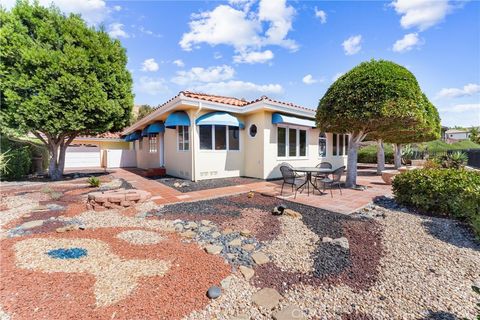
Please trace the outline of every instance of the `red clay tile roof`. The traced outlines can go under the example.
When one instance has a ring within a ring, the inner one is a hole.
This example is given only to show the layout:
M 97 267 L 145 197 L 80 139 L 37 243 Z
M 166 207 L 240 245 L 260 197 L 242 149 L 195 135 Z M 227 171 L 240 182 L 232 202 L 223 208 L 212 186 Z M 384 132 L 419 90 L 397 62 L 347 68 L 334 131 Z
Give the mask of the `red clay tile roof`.
M 179 93 L 182 94 L 187 97 L 197 99 L 213 102 L 227 104 L 237 106 L 244 106 L 250 103 L 244 99 L 240 99 L 232 97 L 221 96 L 217 95 L 213 95 L 202 93 L 198 93 L 187 91 L 183 91 Z
M 121 139 L 121 132 L 116 132 L 114 133 L 110 132 L 106 132 L 98 135 L 87 135 L 79 136 L 75 139 L 87 138 L 91 138 L 112 139 Z

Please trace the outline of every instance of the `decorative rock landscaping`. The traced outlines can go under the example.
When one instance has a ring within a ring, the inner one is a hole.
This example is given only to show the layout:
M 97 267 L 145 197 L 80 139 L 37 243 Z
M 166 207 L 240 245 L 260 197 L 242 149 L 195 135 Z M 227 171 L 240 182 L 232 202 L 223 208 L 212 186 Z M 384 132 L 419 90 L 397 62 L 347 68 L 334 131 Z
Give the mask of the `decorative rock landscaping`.
M 88 194 L 88 198 L 87 209 L 93 209 L 97 210 L 104 209 L 115 209 L 129 207 L 147 201 L 152 196 L 149 192 L 141 190 L 129 189 L 131 190 L 120 189 L 115 190 L 93 192 Z

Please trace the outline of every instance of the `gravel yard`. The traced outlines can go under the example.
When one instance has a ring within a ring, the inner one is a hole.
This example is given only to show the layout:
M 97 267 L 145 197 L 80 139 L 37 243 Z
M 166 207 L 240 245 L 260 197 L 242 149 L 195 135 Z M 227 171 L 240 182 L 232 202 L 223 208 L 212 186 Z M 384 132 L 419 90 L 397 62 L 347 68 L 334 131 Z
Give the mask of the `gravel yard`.
M 3 190 L 0 205 L 1 240 L 0 261 L 0 319 L 305 319 L 473 319 L 476 315 L 475 305 L 480 299 L 471 289 L 472 284 L 480 284 L 480 245 L 462 224 L 452 220 L 415 215 L 386 197 L 350 216 L 258 194 L 251 196 L 246 194 L 161 206 L 146 202 L 134 208 L 98 211 L 86 210 L 86 196 L 92 189 L 81 183 L 81 179 L 57 184 L 26 183 Z M 220 297 L 209 300 L 206 292 L 213 287 L 221 288 Z M 282 215 L 272 215 L 272 209 L 281 205 L 286 207 Z
M 168 177 L 156 178 L 151 178 L 161 183 L 177 190 L 184 193 L 188 192 L 212 189 L 231 186 L 242 185 L 258 182 L 263 180 L 253 178 L 241 177 L 223 178 L 203 180 L 198 181 L 194 182 L 188 180 L 167 176 Z

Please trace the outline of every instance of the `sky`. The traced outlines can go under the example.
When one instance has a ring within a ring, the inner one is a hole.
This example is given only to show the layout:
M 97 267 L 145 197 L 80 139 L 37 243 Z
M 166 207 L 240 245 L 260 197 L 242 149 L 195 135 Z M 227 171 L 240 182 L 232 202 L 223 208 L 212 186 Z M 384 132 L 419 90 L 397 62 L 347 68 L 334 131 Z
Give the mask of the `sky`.
M 314 109 L 330 85 L 341 75 L 360 63 L 372 59 L 384 59 L 393 61 L 406 67 L 416 76 L 422 89 L 439 111 L 444 126 L 480 126 L 480 1 L 454 0 L 327 1 L 243 0 L 217 1 L 158 1 L 52 0 L 64 13 L 80 13 L 90 26 L 105 28 L 110 36 L 120 40 L 127 51 L 129 68 L 134 80 L 135 103 L 155 106 L 163 103 L 183 90 L 231 96 L 251 100 L 264 95 L 279 100 L 291 102 Z M 15 0 L 0 0 L 7 8 L 11 8 Z M 39 0 L 44 5 L 50 4 L 51 0 Z

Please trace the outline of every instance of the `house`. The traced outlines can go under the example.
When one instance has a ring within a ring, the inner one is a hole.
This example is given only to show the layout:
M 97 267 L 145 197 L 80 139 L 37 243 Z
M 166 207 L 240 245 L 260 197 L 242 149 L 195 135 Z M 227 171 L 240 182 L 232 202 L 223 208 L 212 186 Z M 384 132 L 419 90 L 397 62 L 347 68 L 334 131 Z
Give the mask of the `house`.
M 136 167 L 136 155 L 134 151 L 130 150 L 130 143 L 125 141 L 122 137 L 120 133 L 112 133 L 109 132 L 95 136 L 80 136 L 75 138 L 67 148 L 65 159 L 65 169 L 86 168 L 101 168 Z
M 468 140 L 470 136 L 470 134 L 469 130 L 463 129 L 450 129 L 445 131 L 444 140 L 449 143 L 451 143 L 464 140 Z
M 264 96 L 254 101 L 247 101 L 235 98 L 182 91 L 176 96 L 155 109 L 152 113 L 133 124 L 124 130 L 125 140 L 131 143 L 131 149 L 136 151 L 136 166 L 145 169 L 165 168 L 166 174 L 195 181 L 205 179 L 244 176 L 265 179 L 273 179 L 281 176 L 279 168 L 281 164 L 287 162 L 294 166 L 314 166 L 323 161 L 331 162 L 334 168 L 345 164 L 348 144 L 348 135 L 319 132 L 314 123 L 315 110 L 288 103 L 274 100 Z

